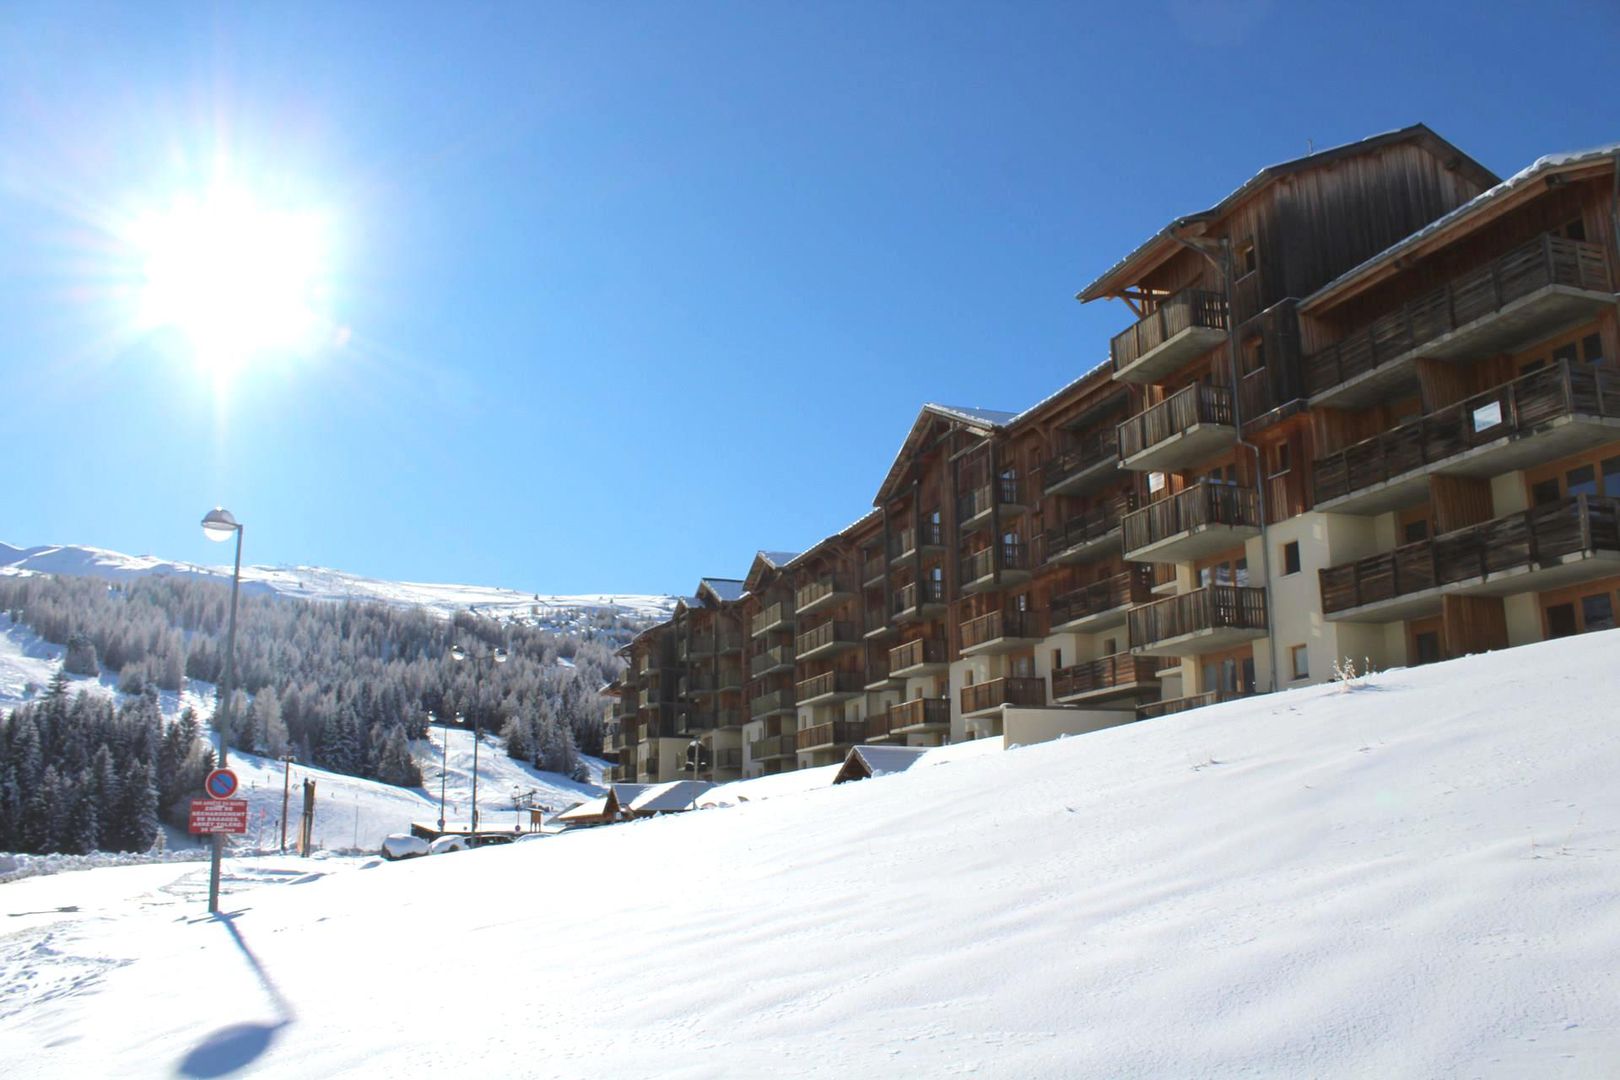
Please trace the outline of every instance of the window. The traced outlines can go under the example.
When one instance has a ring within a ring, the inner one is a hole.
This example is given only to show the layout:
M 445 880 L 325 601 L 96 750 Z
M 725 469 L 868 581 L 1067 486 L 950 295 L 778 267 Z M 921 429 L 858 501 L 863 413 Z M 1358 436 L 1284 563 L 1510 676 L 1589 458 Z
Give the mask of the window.
M 1117 646 L 1117 639 L 1113 638 L 1106 638 L 1103 642 L 1103 646 L 1102 655 L 1107 656 L 1115 655 L 1118 651 Z
M 1586 241 L 1586 234 L 1583 219 L 1577 218 L 1558 229 L 1553 230 L 1554 234 L 1573 241 L 1582 242 Z
M 1596 366 L 1601 365 L 1604 359 L 1601 335 L 1595 333 L 1583 337 L 1581 344 L 1582 358 L 1586 363 Z
M 1576 343 L 1572 341 L 1554 349 L 1552 353 L 1552 359 L 1555 364 L 1566 361 L 1572 364 L 1578 361 L 1578 348 Z
M 1291 467 L 1290 450 L 1288 443 L 1279 443 L 1272 448 L 1271 459 L 1272 463 L 1271 475 L 1275 476 L 1289 472 Z
M 1237 247 L 1235 264 L 1238 278 L 1256 272 L 1258 264 L 1256 248 L 1253 241 L 1243 241 Z
M 1427 519 L 1420 519 L 1405 523 L 1403 529 L 1404 543 L 1416 543 L 1427 539 L 1429 535 L 1429 525 Z
M 1597 485 L 1595 467 L 1589 464 L 1569 470 L 1565 476 L 1566 485 L 1565 490 L 1566 496 L 1585 495 L 1597 495 Z
M 1283 575 L 1291 575 L 1300 572 L 1301 567 L 1299 542 L 1287 542 L 1283 547 Z
M 1054 649 L 1051 653 L 1051 667 L 1055 672 L 1063 667 L 1062 649 Z
M 1290 647 L 1290 656 L 1292 668 L 1292 678 L 1296 680 L 1308 678 L 1309 674 L 1308 655 L 1308 645 L 1301 644 Z
M 1578 632 L 1576 622 L 1574 604 L 1566 603 L 1548 607 L 1545 612 L 1548 638 L 1557 638 L 1574 635 Z
M 1560 498 L 1559 482 L 1555 479 L 1549 479 L 1535 483 L 1531 490 L 1532 505 L 1539 506 L 1558 502 Z
M 1242 349 L 1242 374 L 1251 374 L 1262 369 L 1266 362 L 1263 339 L 1257 337 L 1244 342 Z
M 1437 662 L 1441 659 L 1440 639 L 1439 632 L 1431 630 L 1417 633 L 1414 637 L 1415 664 L 1419 665 Z
M 1607 592 L 1581 598 L 1582 621 L 1585 631 L 1612 629 L 1615 625 L 1614 615 L 1611 597 Z
M 1603 493 L 1608 496 L 1620 496 L 1620 456 L 1614 456 L 1603 460 L 1601 464 L 1603 483 Z

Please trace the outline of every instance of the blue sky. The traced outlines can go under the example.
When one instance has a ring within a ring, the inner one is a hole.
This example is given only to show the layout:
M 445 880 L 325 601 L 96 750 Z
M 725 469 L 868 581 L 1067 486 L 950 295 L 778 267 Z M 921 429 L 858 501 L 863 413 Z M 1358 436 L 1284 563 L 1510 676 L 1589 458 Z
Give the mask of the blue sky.
M 536 591 L 680 592 L 706 574 L 741 576 L 756 548 L 798 549 L 861 516 L 921 402 L 1021 409 L 1096 364 L 1128 314 L 1115 304 L 1077 305 L 1072 294 L 1173 216 L 1207 207 L 1266 164 L 1421 120 L 1504 176 L 1543 153 L 1620 140 L 1620 114 L 1605 61 L 1620 41 L 1620 8 L 1590 5 L 1229 4 L 1058 5 L 914 3 L 32 5 L 0 20 L 0 383 L 6 441 L 0 539 L 15 544 L 80 543 L 196 561 L 221 557 L 195 525 L 208 506 L 224 504 L 246 523 L 248 562 L 320 564 L 386 578 L 498 584 Z M 221 388 L 170 333 L 138 331 L 128 316 L 134 279 L 117 223 L 206 186 L 223 169 L 274 204 L 320 213 L 331 247 L 323 301 L 338 333 L 320 347 L 264 357 Z

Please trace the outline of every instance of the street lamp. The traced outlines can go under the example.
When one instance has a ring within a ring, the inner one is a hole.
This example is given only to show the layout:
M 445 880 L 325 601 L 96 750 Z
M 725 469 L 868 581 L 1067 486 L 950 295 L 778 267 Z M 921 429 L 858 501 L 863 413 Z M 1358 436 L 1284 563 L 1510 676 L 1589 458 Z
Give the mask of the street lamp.
M 479 744 L 481 740 L 481 711 L 475 710 L 475 732 L 472 786 L 471 833 L 476 835 L 478 824 L 478 808 L 477 797 Z M 503 648 L 495 648 L 491 653 L 481 656 L 474 656 L 469 653 L 459 644 L 453 644 L 450 650 L 451 657 L 458 661 L 472 661 L 475 665 L 490 664 L 501 664 L 507 661 L 508 655 Z
M 441 726 L 442 744 L 441 767 L 441 805 L 438 820 L 438 830 L 440 834 L 444 833 L 446 814 L 446 792 L 447 770 L 448 736 L 449 725 L 447 720 Z M 429 712 L 427 716 L 430 727 L 438 719 L 434 713 Z
M 234 674 L 234 648 L 240 578 L 243 527 L 228 510 L 217 507 L 207 513 L 201 522 L 206 538 L 223 543 L 234 535 L 236 543 L 226 649 L 226 658 L 222 688 L 222 720 L 215 725 L 219 732 L 219 748 L 218 767 L 224 769 L 227 763 L 228 733 L 230 729 Z M 212 848 L 209 893 L 209 912 L 217 915 L 224 833 L 214 832 Z
M 279 757 L 284 766 L 284 789 L 281 816 L 280 843 L 280 853 L 284 855 L 286 844 L 286 830 L 288 809 L 290 774 L 290 764 L 296 760 L 295 755 L 290 751 Z

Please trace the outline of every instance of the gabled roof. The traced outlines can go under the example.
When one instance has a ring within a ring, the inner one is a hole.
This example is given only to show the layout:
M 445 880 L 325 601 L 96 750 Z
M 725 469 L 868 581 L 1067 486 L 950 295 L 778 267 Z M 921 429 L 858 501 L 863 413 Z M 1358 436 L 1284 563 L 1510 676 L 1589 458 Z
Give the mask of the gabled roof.
M 684 811 L 692 808 L 696 799 L 714 785 L 706 781 L 679 780 L 647 787 L 632 800 L 624 805 L 632 815 L 641 815 Z
M 870 778 L 904 771 L 916 763 L 929 748 L 917 747 L 863 745 L 853 747 L 834 780 L 835 784 Z
M 701 580 L 698 592 L 700 596 L 706 591 L 713 596 L 717 602 L 728 603 L 737 601 L 746 593 L 744 580 L 706 577 Z
M 909 459 L 915 455 L 924 439 L 939 421 L 960 426 L 979 436 L 987 436 L 1002 429 L 1017 417 L 1016 413 L 978 408 L 963 408 L 929 403 L 922 406 L 882 483 L 874 500 L 874 505 L 881 505 L 890 495 L 905 472 Z
M 1530 193 L 1535 181 L 1561 171 L 1604 164 L 1614 166 L 1620 153 L 1620 143 L 1612 143 L 1585 150 L 1542 156 L 1527 167 L 1337 277 L 1300 302 L 1301 312 L 1319 307 L 1333 299 L 1339 299 L 1365 288 L 1398 271 L 1404 257 L 1416 257 L 1449 241 L 1454 233 L 1471 226 L 1478 218 L 1498 208 L 1506 209 L 1520 193 Z
M 1080 291 L 1076 298 L 1084 303 L 1118 294 L 1181 249 L 1173 235 L 1184 231 L 1196 232 L 1196 227 L 1223 217 L 1239 203 L 1284 177 L 1402 142 L 1416 142 L 1483 187 L 1496 184 L 1500 178 L 1424 125 L 1419 123 L 1266 167 L 1211 208 L 1175 219 Z
M 800 552 L 772 551 L 760 550 L 757 554 L 757 558 L 763 559 L 774 568 L 779 569 L 791 562 L 799 556 Z

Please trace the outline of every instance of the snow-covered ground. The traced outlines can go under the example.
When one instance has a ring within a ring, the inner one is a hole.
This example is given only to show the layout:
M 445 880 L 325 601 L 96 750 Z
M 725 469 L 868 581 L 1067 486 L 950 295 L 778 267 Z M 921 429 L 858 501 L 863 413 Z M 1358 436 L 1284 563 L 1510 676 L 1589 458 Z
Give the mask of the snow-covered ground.
M 566 623 L 570 614 L 611 611 L 636 619 L 662 620 L 672 613 L 675 597 L 632 594 L 544 595 L 486 586 L 381 581 L 323 567 L 242 567 L 242 587 L 313 600 L 357 599 L 423 607 L 446 617 L 458 610 L 470 610 L 487 617 L 549 624 Z M 39 573 L 96 577 L 115 582 L 148 575 L 188 575 L 230 578 L 230 566 L 210 567 L 147 556 L 133 556 L 86 546 L 41 546 L 24 549 L 0 543 L 0 573 Z
M 835 1076 L 1614 1077 L 1620 1049 L 1620 735 L 1612 702 L 1620 696 L 1619 631 L 1375 676 L 1350 693 L 1318 686 L 867 781 L 507 846 L 316 876 L 232 881 L 221 920 L 205 918 L 194 866 L 113 868 L 0 885 L 0 1058 L 9 1076 L 168 1075 Z

